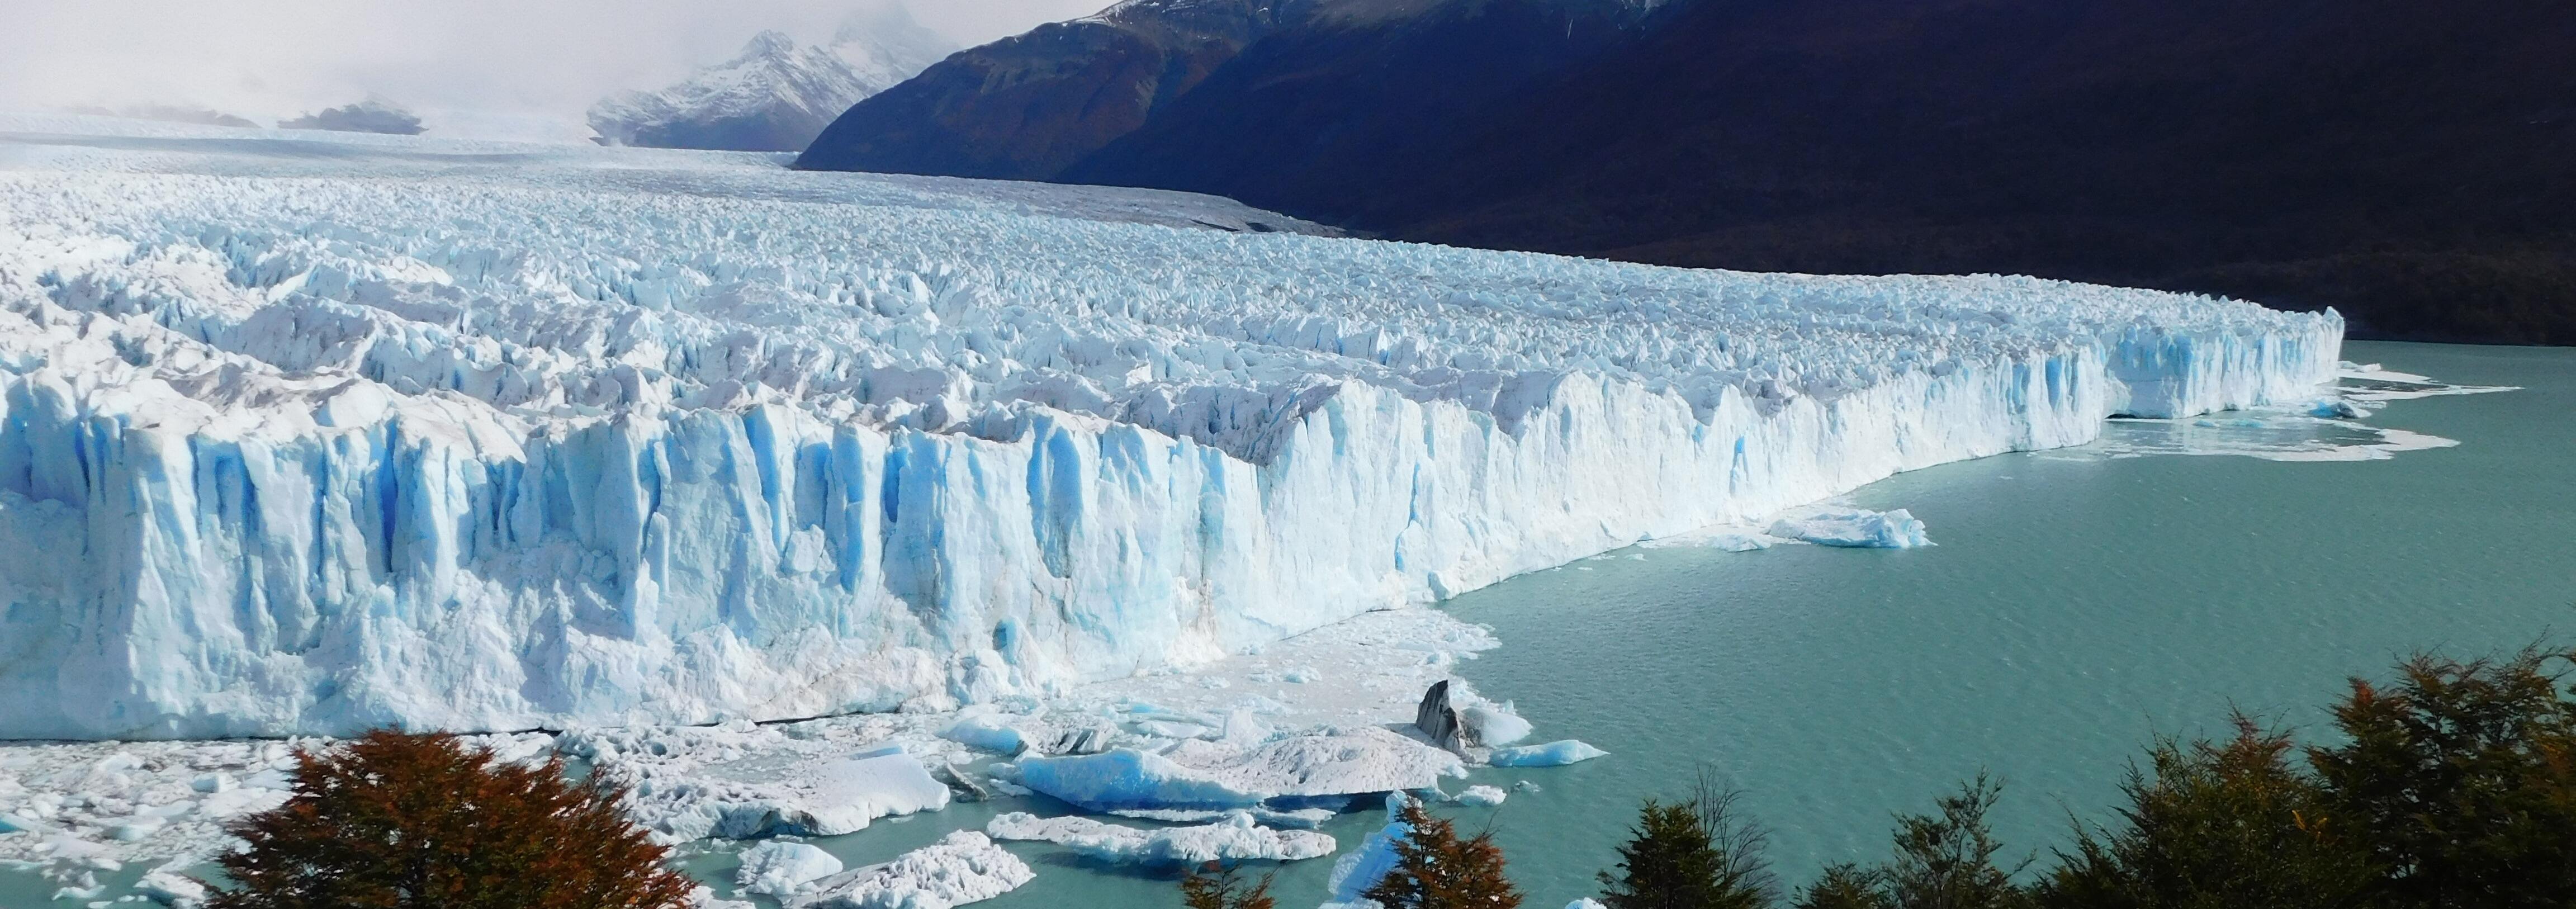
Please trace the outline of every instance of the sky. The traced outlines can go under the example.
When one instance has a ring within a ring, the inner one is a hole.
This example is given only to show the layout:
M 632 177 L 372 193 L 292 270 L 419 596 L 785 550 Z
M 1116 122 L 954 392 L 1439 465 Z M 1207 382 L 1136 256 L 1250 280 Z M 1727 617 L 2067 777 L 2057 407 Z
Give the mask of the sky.
M 825 41 L 843 20 L 876 7 L 896 6 L 963 47 L 983 43 L 1041 24 L 1095 13 L 1111 0 L 0 0 L 0 31 L 10 35 L 0 57 L 0 109 L 25 110 L 166 104 L 208 108 L 266 122 L 376 95 L 420 112 L 435 133 L 579 139 L 581 111 L 609 92 L 666 85 L 698 66 L 729 59 L 758 31 L 777 28 L 807 42 Z

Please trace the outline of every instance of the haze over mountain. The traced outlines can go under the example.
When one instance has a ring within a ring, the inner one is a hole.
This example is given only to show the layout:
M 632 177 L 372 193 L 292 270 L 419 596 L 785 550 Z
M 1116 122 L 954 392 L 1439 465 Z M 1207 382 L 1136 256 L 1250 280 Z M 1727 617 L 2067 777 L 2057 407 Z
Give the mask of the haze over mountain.
M 2576 10 L 2538 0 L 2504 0 L 2459 10 L 2388 0 L 2101 0 L 1696 0 L 1654 12 L 1612 3 L 1453 0 L 1404 3 L 1136 0 L 1093 20 L 1048 27 L 967 52 L 852 110 L 799 160 L 804 166 L 1049 179 L 1200 191 L 1399 238 L 1713 267 L 1824 272 L 2012 272 L 2232 295 L 2292 308 L 2339 307 L 2368 336 L 2576 343 L 2576 111 Z
M 0 110 L 30 112 L 166 107 L 213 110 L 265 125 L 368 97 L 399 99 L 433 137 L 586 143 L 595 135 L 585 120 L 588 109 L 613 93 L 674 86 L 702 66 L 732 59 L 755 33 L 771 29 L 793 36 L 800 45 L 832 45 L 835 30 L 855 15 L 900 9 L 956 47 L 984 43 L 1051 21 L 1097 12 L 1111 0 L 550 0 L 442 0 L 436 3 L 351 3 L 334 0 L 86 0 L 76 3 L 0 0 L 11 50 L 0 56 Z
M 800 46 L 786 33 L 766 30 L 753 38 L 735 59 L 699 70 L 680 83 L 656 92 L 626 92 L 604 99 L 589 110 L 587 120 L 603 144 L 750 151 L 800 151 L 850 105 L 905 80 L 955 49 L 953 43 L 919 25 L 900 7 L 888 7 L 876 15 L 853 19 L 842 26 L 829 46 Z
M 282 129 L 317 130 L 403 135 L 419 135 L 425 131 L 422 119 L 393 102 L 371 98 L 358 102 L 331 108 L 280 121 L 277 126 Z

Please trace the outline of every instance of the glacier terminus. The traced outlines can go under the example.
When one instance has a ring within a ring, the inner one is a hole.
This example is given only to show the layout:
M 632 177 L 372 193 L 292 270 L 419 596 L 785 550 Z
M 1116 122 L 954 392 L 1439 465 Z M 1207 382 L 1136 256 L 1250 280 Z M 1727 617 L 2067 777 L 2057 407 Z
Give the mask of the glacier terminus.
M 1935 463 L 2087 443 L 2113 415 L 2166 418 L 2309 400 L 2337 373 L 2343 321 L 2220 299 L 2012 277 L 1832 277 L 1703 271 L 1361 240 L 1213 198 L 1159 192 L 789 171 L 778 156 L 331 136 L 21 116 L 0 119 L 0 609 L 0 738 L 133 739 L 353 733 L 380 725 L 474 731 L 772 720 L 981 703 L 1218 658 L 1377 609 L 1422 603 L 1637 542 L 1759 517 Z

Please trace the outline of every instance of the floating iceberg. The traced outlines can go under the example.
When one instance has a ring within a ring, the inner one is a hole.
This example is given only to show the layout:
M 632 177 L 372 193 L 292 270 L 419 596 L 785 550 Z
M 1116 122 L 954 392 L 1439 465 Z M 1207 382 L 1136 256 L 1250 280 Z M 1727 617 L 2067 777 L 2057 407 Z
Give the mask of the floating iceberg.
M 1035 877 L 1027 865 L 976 831 L 955 831 L 933 845 L 909 852 L 888 863 L 859 869 L 815 881 L 788 905 L 794 909 L 945 909 L 996 897 L 1022 886 Z
M 1882 512 L 1849 508 L 1826 508 L 1779 519 L 1768 530 L 1770 536 L 1838 547 L 1865 548 L 1910 548 L 1933 545 L 1926 534 L 1924 524 L 1904 509 Z
M 976 748 L 1002 753 L 1007 756 L 1017 754 L 1026 744 L 1025 735 L 1011 724 L 1007 718 L 990 714 L 982 714 L 962 718 L 941 733 L 942 737 Z
M 627 813 L 664 841 L 677 842 L 712 837 L 743 839 L 777 835 L 826 836 L 856 832 L 881 817 L 945 809 L 952 790 L 930 774 L 917 757 L 891 747 L 848 748 L 833 741 L 786 742 L 778 732 L 737 726 L 578 732 L 567 734 L 566 751 L 594 762 L 596 774 L 628 788 Z
M 1234 811 L 1213 824 L 1145 830 L 1079 817 L 1039 818 L 1029 813 L 1015 812 L 1000 814 L 987 824 L 986 833 L 994 839 L 1054 842 L 1086 857 L 1115 864 L 1195 867 L 1206 863 L 1251 860 L 1293 861 L 1318 857 L 1332 853 L 1337 846 L 1332 836 L 1309 830 L 1275 830 L 1258 825 L 1250 812 Z
M 1337 859 L 1328 879 L 1329 898 L 1323 909 L 1361 909 L 1378 905 L 1373 901 L 1364 899 L 1362 894 L 1373 887 L 1398 865 L 1399 859 L 1396 848 L 1411 832 L 1410 825 L 1399 819 L 1398 814 L 1412 800 L 1402 793 L 1389 793 L 1384 806 L 1390 818 L 1384 827 L 1369 834 L 1358 848 Z
M 143 875 L 134 885 L 134 893 L 160 905 L 185 908 L 201 906 L 210 893 L 205 885 L 183 873 L 186 869 L 172 865 L 157 868 Z
M 1186 225 L 1240 223 L 1241 205 L 1172 193 L 787 171 L 757 156 L 447 143 L 413 137 L 293 134 L 18 117 L 0 122 L 0 488 L 0 632 L 1 738 L 111 739 L 346 733 L 378 725 L 479 730 L 764 720 L 974 703 L 1213 659 L 1385 607 L 1425 602 L 1653 537 L 1753 518 L 1933 463 L 2089 442 L 2111 414 L 2165 417 L 2311 399 L 2339 362 L 2342 320 L 2217 299 L 2022 278 L 1755 275 Z M 115 128 L 114 142 L 47 136 Z
M 839 859 L 813 845 L 772 840 L 759 843 L 743 851 L 736 881 L 745 892 L 781 897 L 791 894 L 807 883 L 842 872 L 843 866 Z
M 1538 767 L 1561 766 L 1604 756 L 1608 753 L 1581 741 L 1568 739 L 1546 744 L 1498 749 L 1492 752 L 1487 759 L 1488 764 L 1497 767 Z
M 1501 788 L 1488 785 L 1475 785 L 1468 787 L 1457 795 L 1456 800 L 1462 804 L 1480 807 L 1489 807 L 1502 804 L 1507 799 L 1507 793 Z
M 1458 756 L 1379 727 L 1365 727 L 1326 734 L 1286 736 L 1249 747 L 1199 740 L 1180 742 L 1159 753 L 1124 747 L 1096 755 L 1029 758 L 1018 762 L 1020 784 L 1091 812 L 1124 809 L 1201 809 L 1337 807 L 1355 796 L 1437 787 L 1439 778 L 1465 774 Z

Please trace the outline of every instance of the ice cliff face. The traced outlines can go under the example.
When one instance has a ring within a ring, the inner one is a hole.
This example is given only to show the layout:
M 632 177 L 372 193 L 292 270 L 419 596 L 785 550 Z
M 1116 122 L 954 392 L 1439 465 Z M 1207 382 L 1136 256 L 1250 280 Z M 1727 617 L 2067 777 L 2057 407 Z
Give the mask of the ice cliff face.
M 1942 461 L 2086 442 L 2110 414 L 2173 415 L 2307 397 L 2338 361 L 2341 320 L 2218 300 L 2018 278 L 1837 278 L 1709 272 L 1285 234 L 1231 233 L 1038 214 L 1108 209 L 1078 189 L 783 172 L 749 158 L 601 149 L 574 158 L 289 156 L 295 180 L 249 174 L 237 142 L 196 157 L 183 142 L 126 152 L 1 150 L 0 237 L 0 687 L 0 737 L 128 738 L 348 731 L 375 724 L 474 729 L 780 718 L 984 699 L 1211 657 L 1389 605 L 1430 600 L 1642 539 L 1755 516 Z
M 654 92 L 628 92 L 604 99 L 590 110 L 587 119 L 603 144 L 677 148 L 785 152 L 801 151 L 824 127 L 855 103 L 911 77 L 947 54 L 953 48 L 936 34 L 923 29 L 894 7 L 888 14 L 850 23 L 828 47 L 799 46 L 787 35 L 773 31 L 759 33 L 732 61 L 701 69 L 676 85 Z

